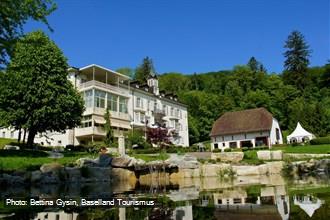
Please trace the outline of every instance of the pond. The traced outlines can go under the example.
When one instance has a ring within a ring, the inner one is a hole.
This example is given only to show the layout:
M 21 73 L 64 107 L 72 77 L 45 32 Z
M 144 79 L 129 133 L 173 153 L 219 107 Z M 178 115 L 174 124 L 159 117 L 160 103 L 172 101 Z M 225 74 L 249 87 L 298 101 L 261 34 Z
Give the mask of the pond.
M 151 178 L 139 183 L 132 188 L 130 184 L 120 183 L 104 183 L 60 185 L 45 185 L 38 187 L 19 188 L 9 187 L 0 189 L 1 200 L 0 209 L 0 218 L 5 219 L 67 220 L 98 219 L 174 219 L 179 220 L 202 219 L 242 219 L 246 220 L 253 219 L 265 219 L 269 220 L 276 219 L 330 219 L 330 182 L 328 176 L 308 177 L 302 177 L 295 179 L 285 179 L 279 175 L 270 176 L 249 176 L 232 179 L 210 178 L 195 179 L 187 178 L 174 185 L 168 184 L 160 178 Z M 19 205 L 17 201 L 27 201 L 28 205 Z M 12 199 L 12 204 L 6 205 L 7 199 Z M 65 206 L 57 200 L 68 202 Z M 82 206 L 83 202 L 95 202 Z M 126 204 L 133 201 L 138 202 L 133 205 Z M 54 204 L 39 204 L 49 202 L 50 200 Z M 118 201 L 126 201 L 127 203 L 122 202 L 118 207 Z M 115 205 L 110 201 L 115 201 Z

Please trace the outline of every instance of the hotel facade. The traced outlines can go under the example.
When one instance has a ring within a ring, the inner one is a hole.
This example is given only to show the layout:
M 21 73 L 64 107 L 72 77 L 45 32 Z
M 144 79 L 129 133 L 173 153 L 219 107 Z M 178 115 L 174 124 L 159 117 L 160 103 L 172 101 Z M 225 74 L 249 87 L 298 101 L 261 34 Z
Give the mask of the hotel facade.
M 137 129 L 144 130 L 151 128 L 162 127 L 167 128 L 170 137 L 170 141 L 174 144 L 186 147 L 189 146 L 188 121 L 187 107 L 178 101 L 177 96 L 173 94 L 169 94 L 164 91 L 159 91 L 157 75 L 152 74 L 148 79 L 146 84 L 140 84 L 132 80 L 127 76 L 96 64 L 92 64 L 81 68 L 70 68 L 68 71 L 68 78 L 84 99 L 85 109 L 80 126 L 73 129 L 67 129 L 64 133 L 56 132 L 49 132 L 37 134 L 34 142 L 47 146 L 85 145 L 97 141 L 102 141 L 105 136 L 104 126 L 105 122 L 104 115 L 107 108 L 110 110 L 111 120 L 111 125 L 113 129 L 115 138 L 124 135 L 129 131 L 133 131 Z M 0 137 L 7 138 L 18 138 L 18 131 L 7 129 L 0 129 Z

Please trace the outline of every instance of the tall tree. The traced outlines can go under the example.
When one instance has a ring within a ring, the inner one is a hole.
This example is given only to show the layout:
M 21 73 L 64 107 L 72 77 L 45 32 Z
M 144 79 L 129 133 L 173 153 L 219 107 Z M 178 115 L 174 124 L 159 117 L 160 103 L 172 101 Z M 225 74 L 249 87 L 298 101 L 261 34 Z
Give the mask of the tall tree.
M 126 67 L 123 67 L 119 68 L 115 71 L 125 75 L 130 77 L 133 78 L 134 76 L 134 70 L 132 68 Z
M 50 14 L 56 9 L 56 5 L 53 0 L 1 0 L 0 3 L 0 67 L 6 65 L 8 58 L 11 54 L 16 41 L 22 34 L 22 28 L 26 21 L 30 19 L 37 21 L 40 21 L 46 24 L 50 30 L 52 30 L 48 24 L 46 17 Z
M 252 56 L 248 62 L 247 66 L 253 71 L 255 72 L 259 70 L 259 62 L 255 59 L 256 58 Z
M 287 41 L 285 43 L 284 47 L 288 49 L 285 51 L 284 55 L 286 59 L 284 65 L 285 70 L 283 76 L 285 83 L 297 86 L 297 88 L 302 89 L 306 86 L 307 82 L 307 68 L 309 64 L 309 59 L 311 51 L 309 47 L 305 41 L 304 36 L 298 31 L 293 31 L 288 37 Z
M 104 128 L 106 135 L 105 140 L 104 138 L 104 142 L 109 148 L 113 142 L 113 131 L 111 125 L 111 115 L 109 109 L 107 108 L 105 113 L 104 115 L 105 123 Z
M 53 131 L 61 132 L 69 128 L 73 128 L 80 124 L 82 114 L 84 110 L 84 104 L 82 98 L 67 78 L 67 68 L 68 70 L 67 60 L 60 49 L 43 32 L 39 31 L 28 34 L 18 41 L 15 47 L 12 58 L 4 77 L 1 77 L 0 88 L 0 116 L 7 126 L 18 128 L 26 128 L 28 131 L 28 145 L 32 146 L 35 135 L 39 132 Z
M 135 80 L 139 81 L 141 83 L 146 83 L 147 80 L 150 74 L 155 74 L 155 70 L 153 65 L 152 58 L 151 60 L 148 56 L 144 58 L 141 65 L 136 68 L 135 75 Z

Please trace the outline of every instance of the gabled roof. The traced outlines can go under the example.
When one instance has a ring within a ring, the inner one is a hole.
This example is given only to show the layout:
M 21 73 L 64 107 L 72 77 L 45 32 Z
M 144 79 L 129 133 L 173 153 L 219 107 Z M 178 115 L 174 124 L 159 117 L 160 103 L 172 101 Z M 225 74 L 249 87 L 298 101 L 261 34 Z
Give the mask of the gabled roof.
M 303 128 L 299 122 L 298 122 L 296 127 L 294 131 L 289 135 L 288 134 L 287 138 L 300 137 L 311 137 L 315 136 L 311 133 L 307 131 Z
M 251 109 L 240 111 L 232 112 L 228 112 L 224 114 L 214 122 L 210 136 L 226 135 L 231 134 L 235 134 L 252 132 L 265 131 L 271 130 L 273 117 L 271 113 L 264 108 L 257 108 L 255 109 Z

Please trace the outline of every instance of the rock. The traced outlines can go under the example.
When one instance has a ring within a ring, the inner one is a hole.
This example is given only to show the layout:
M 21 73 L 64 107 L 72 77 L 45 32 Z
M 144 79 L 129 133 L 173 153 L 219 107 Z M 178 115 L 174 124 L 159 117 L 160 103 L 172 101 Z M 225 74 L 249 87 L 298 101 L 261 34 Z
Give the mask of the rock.
M 267 150 L 259 150 L 261 151 L 257 151 L 257 155 L 258 159 L 263 160 L 269 160 L 273 159 L 271 157 L 271 151 Z
M 50 163 L 48 164 L 44 164 L 40 167 L 40 171 L 43 173 L 54 172 L 56 172 L 62 169 L 63 167 L 64 166 L 58 163 Z
M 80 182 L 81 180 L 81 173 L 80 168 L 70 167 L 66 167 L 65 169 L 66 177 L 66 181 L 71 182 Z
M 4 173 L 6 174 L 2 174 L 3 181 L 2 179 L 2 181 L 6 183 L 6 184 L 10 186 L 17 185 L 23 185 L 24 183 L 24 178 L 20 176 L 15 175 L 11 175 Z
M 222 163 L 220 164 L 205 164 L 201 165 L 200 172 L 200 176 L 205 177 L 219 176 L 220 172 L 226 170 L 231 169 L 231 165 L 229 164 Z
M 231 162 L 236 163 L 242 160 L 244 156 L 244 153 L 242 152 L 224 152 L 220 153 L 212 153 L 210 158 L 215 160 L 219 159 L 224 162 Z
M 273 160 L 282 160 L 283 158 L 283 154 L 281 150 L 277 150 L 275 151 L 271 151 L 271 156 Z
M 260 175 L 259 166 L 233 166 L 233 171 L 239 176 L 243 176 L 256 175 Z
M 99 161 L 98 160 L 98 159 L 85 158 L 81 158 L 77 160 L 76 163 L 77 167 L 86 167 L 97 166 Z
M 284 163 L 283 161 L 279 161 L 277 162 L 268 162 L 266 163 L 268 168 L 268 174 L 279 174 L 281 173 L 283 168 L 284 168 Z
M 122 168 L 129 168 L 134 166 L 135 164 L 140 163 L 141 163 L 141 160 L 138 161 L 138 160 L 132 157 L 130 157 L 127 155 L 125 155 L 125 156 L 113 158 L 111 164 L 113 167 Z
M 165 160 L 165 163 L 167 163 L 169 168 L 177 167 L 183 169 L 195 169 L 199 168 L 199 163 L 197 160 L 197 158 L 190 155 L 183 155 L 171 154 L 169 159 Z
M 20 150 L 20 147 L 19 146 L 9 145 L 5 145 L 3 149 L 6 150 Z
M 32 172 L 31 173 L 31 181 L 30 179 L 31 183 L 36 183 L 40 181 L 42 177 L 42 175 L 41 171 L 37 170 Z
M 90 179 L 90 182 L 105 182 L 110 181 L 111 173 L 111 167 L 86 167 L 85 174 L 85 179 Z

